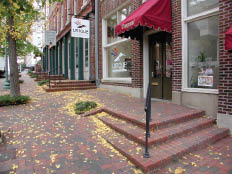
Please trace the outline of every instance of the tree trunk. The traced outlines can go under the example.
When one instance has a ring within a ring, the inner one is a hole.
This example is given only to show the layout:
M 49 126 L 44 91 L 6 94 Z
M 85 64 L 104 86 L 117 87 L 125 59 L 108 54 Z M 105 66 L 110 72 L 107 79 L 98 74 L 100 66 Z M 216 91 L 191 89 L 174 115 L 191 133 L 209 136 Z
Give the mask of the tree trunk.
M 16 41 L 12 35 L 8 32 L 8 40 L 9 46 L 8 44 L 9 50 L 8 48 L 9 55 L 10 73 L 10 93 L 11 97 L 18 96 L 20 96 L 19 76 L 18 69 L 17 61 L 16 50 Z M 12 16 L 8 18 L 8 21 L 10 28 L 11 31 L 14 30 L 14 17 Z

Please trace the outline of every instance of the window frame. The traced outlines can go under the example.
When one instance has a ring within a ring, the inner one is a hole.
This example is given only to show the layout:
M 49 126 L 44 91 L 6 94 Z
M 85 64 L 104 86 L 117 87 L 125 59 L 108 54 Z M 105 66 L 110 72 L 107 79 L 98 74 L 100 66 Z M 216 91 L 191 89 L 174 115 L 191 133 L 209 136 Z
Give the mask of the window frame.
M 83 53 L 85 54 L 83 54 L 85 65 L 84 63 L 84 68 L 89 68 L 89 61 L 90 57 L 89 52 L 89 39 L 88 38 L 84 38 L 83 41 Z M 86 44 L 87 42 L 87 46 L 86 48 Z M 87 50 L 87 54 L 86 56 L 86 52 Z M 86 60 L 87 57 L 87 62 Z
M 205 19 L 210 17 L 219 15 L 219 7 L 205 11 L 202 12 L 194 15 L 188 16 L 187 15 L 187 0 L 181 0 L 181 10 L 182 34 L 182 89 L 180 89 L 184 92 L 187 92 L 204 93 L 218 94 L 218 89 L 214 89 L 196 88 L 192 88 L 188 87 L 188 44 L 188 23 Z
M 71 3 L 70 5 L 71 1 L 69 0 L 65 1 L 67 2 L 67 6 L 65 7 L 67 7 L 66 12 L 66 25 L 70 23 L 71 19 Z
M 130 1 L 126 1 L 126 2 L 122 4 L 113 11 L 103 18 L 102 19 L 102 49 L 103 65 L 102 63 L 103 69 L 103 77 L 102 81 L 105 82 L 110 82 L 127 83 L 131 83 L 132 81 L 132 77 L 124 77 L 126 78 L 120 77 L 109 77 L 108 70 L 108 63 L 107 48 L 108 48 L 117 44 L 126 42 L 130 41 L 130 39 L 124 38 L 118 40 L 110 43 L 108 43 L 107 32 L 107 19 L 112 15 L 115 13 L 118 13 L 116 14 L 118 23 L 119 21 L 118 22 L 119 11 L 124 7 L 130 5 Z
M 56 30 L 58 36 L 60 29 L 60 22 L 59 24 L 60 20 L 59 21 L 60 17 L 59 12 L 56 17 L 57 18 L 56 21 L 56 26 L 57 24 Z
M 73 8 L 74 14 L 75 15 L 77 15 L 78 9 L 77 11 L 78 5 L 78 0 L 74 0 L 74 8 L 73 6 L 74 10 Z
M 60 25 L 61 30 L 63 30 L 64 24 L 64 3 L 62 3 L 61 10 L 61 27 Z
M 82 3 L 81 10 L 85 8 L 87 5 L 89 0 L 82 0 Z

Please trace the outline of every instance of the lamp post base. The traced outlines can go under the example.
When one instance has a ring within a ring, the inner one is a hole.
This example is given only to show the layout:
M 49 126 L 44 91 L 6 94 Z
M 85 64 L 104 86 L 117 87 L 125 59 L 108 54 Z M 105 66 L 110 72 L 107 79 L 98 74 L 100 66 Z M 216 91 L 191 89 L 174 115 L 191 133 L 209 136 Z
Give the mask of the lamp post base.
M 7 81 L 6 81 L 3 87 L 3 89 L 10 89 L 10 83 Z

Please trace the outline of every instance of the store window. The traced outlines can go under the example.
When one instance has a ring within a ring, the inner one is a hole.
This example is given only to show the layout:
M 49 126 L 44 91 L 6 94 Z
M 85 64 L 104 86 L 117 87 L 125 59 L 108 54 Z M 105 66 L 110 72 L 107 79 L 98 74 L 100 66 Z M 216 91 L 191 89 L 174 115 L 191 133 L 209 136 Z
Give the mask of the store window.
M 61 31 L 63 29 L 64 21 L 64 3 L 62 3 L 61 10 Z
M 187 9 L 188 13 L 187 11 L 188 16 L 195 15 L 199 13 L 207 11 L 218 7 L 218 0 L 187 0 Z
M 89 66 L 89 48 L 88 50 L 89 44 L 89 40 L 87 39 L 82 40 L 84 41 L 84 66 L 87 67 Z
M 78 46 L 79 48 L 78 43 L 78 38 L 74 38 L 75 50 L 75 54 L 74 52 L 75 58 L 75 67 L 78 68 L 79 59 L 78 52 Z
M 78 0 L 74 0 L 74 15 L 77 15 L 78 2 Z
M 60 17 L 61 16 L 57 15 L 57 19 L 56 20 L 57 26 L 56 31 L 58 35 L 60 27 L 60 25 L 59 27 L 60 21 Z
M 107 19 L 107 43 L 110 43 L 115 42 L 121 39 L 121 38 L 116 35 L 115 30 L 116 25 L 120 23 L 122 21 L 128 16 L 131 11 L 131 7 L 129 6 L 127 6 L 119 10 L 113 14 L 109 17 Z
M 183 50 L 186 54 L 183 54 L 183 65 L 187 67 L 183 73 L 184 79 L 184 87 L 194 89 L 198 88 L 203 89 L 218 89 L 218 81 L 219 77 L 218 66 L 218 32 L 219 23 L 218 10 L 218 0 L 187 0 L 187 13 L 185 13 L 184 26 L 183 25 L 185 35 L 184 36 Z
M 66 25 L 70 22 L 71 14 L 70 1 L 71 0 L 67 0 L 67 12 L 66 10 L 67 14 L 67 18 Z
M 131 49 L 131 44 L 130 40 L 127 41 L 122 43 L 116 44 L 113 46 L 107 48 L 108 66 L 108 77 L 114 77 L 112 78 L 119 77 L 131 77 L 130 71 L 131 67 L 131 57 L 130 53 Z
M 106 27 L 103 31 L 103 50 L 104 52 L 103 57 L 103 61 L 105 61 L 104 66 L 104 78 L 131 78 L 131 43 L 130 39 L 125 39 L 117 36 L 115 32 L 115 27 L 129 15 L 131 11 L 131 7 L 129 5 L 125 5 L 124 7 L 116 11 L 103 21 L 103 27 Z

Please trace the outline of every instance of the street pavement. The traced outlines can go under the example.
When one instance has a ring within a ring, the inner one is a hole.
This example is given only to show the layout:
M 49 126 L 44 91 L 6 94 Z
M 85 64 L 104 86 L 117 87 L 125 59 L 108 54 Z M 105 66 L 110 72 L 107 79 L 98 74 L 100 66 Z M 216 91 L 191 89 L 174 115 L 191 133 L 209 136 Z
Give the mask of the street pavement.
M 75 102 L 85 100 L 93 100 L 97 102 L 99 107 L 106 106 L 120 112 L 130 112 L 131 115 L 143 115 L 144 100 L 134 98 L 130 96 L 112 92 L 108 90 L 101 89 L 80 91 L 71 91 L 51 93 L 47 93 L 30 78 L 27 75 L 23 74 L 22 78 L 24 82 L 21 86 L 21 91 L 22 95 L 27 95 L 31 97 L 30 103 L 23 105 L 16 106 L 0 107 L 0 128 L 6 134 L 6 139 L 4 143 L 0 145 L 0 174 L 16 173 L 20 174 L 100 174 L 138 174 L 142 172 L 131 163 L 122 155 L 103 139 L 104 131 L 113 131 L 98 120 L 95 115 L 86 117 L 82 117 L 73 113 L 73 106 Z M 230 137 L 206 148 L 186 155 L 180 159 L 174 159 L 173 163 L 161 169 L 157 169 L 157 173 L 177 173 L 221 174 L 232 173 L 232 138 Z M 10 92 L 3 89 L 4 79 L 0 79 L 0 95 Z M 159 112 L 165 112 L 165 106 L 173 107 L 167 103 L 158 105 L 160 108 Z M 175 112 L 180 112 L 185 109 L 181 107 Z M 168 115 L 168 111 L 162 115 Z

